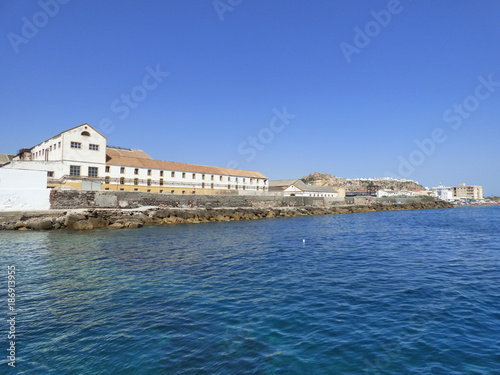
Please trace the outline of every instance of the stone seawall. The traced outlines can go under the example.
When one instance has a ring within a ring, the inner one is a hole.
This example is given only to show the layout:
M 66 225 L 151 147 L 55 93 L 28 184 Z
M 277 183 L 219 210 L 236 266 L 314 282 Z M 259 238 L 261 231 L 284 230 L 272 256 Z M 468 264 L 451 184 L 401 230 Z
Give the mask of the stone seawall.
M 48 211 L 36 213 L 0 213 L 0 229 L 9 230 L 43 230 L 62 229 L 89 230 L 97 228 L 119 229 L 126 228 L 137 228 L 147 225 L 167 225 L 183 223 L 197 223 L 281 217 L 293 217 L 306 215 L 335 214 L 395 210 L 449 208 L 453 206 L 443 201 L 424 201 L 400 204 L 386 204 L 376 203 L 369 205 L 351 205 L 324 207 L 307 206 L 301 207 L 273 207 L 205 208 L 163 208 L 159 207 L 143 209 L 128 209 L 124 210 L 108 209 L 97 209 L 62 211 Z
M 270 207 L 295 206 L 329 206 L 337 204 L 345 204 L 345 198 L 303 197 L 286 197 L 279 195 L 264 193 L 260 195 L 181 195 L 124 191 L 64 191 L 52 190 L 50 198 L 52 209 L 97 208 L 113 208 L 128 209 L 149 206 L 180 207 L 186 207 L 191 206 L 205 208 L 230 207 Z

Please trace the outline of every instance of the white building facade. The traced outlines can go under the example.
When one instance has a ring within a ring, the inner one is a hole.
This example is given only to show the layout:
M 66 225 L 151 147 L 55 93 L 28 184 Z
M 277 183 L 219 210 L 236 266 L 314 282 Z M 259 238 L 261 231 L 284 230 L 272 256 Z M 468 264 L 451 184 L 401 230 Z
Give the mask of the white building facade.
M 29 149 L 24 149 L 10 162 L 3 167 L 10 168 L 45 171 L 47 175 L 47 185 L 52 188 L 94 190 L 120 190 L 178 194 L 222 194 L 247 192 L 260 193 L 267 191 L 267 177 L 259 172 L 162 161 L 153 159 L 141 150 L 107 147 L 107 139 L 90 125 L 83 124 L 59 134 Z

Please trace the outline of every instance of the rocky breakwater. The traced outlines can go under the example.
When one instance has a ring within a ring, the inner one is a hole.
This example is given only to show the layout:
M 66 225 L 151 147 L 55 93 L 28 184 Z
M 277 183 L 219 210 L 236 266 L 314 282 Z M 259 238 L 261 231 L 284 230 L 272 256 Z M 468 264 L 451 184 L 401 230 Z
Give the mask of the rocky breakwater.
M 454 206 L 443 201 L 424 201 L 405 204 L 384 204 L 358 205 L 327 207 L 291 207 L 269 208 L 152 208 L 141 210 L 87 210 L 34 213 L 23 213 L 4 215 L 0 214 L 0 230 L 55 230 L 60 229 L 89 230 L 99 228 L 115 229 L 132 228 L 139 228 L 145 225 L 165 225 L 185 223 L 197 223 L 255 219 L 281 217 L 292 217 L 308 215 L 335 214 L 396 210 L 450 208 Z

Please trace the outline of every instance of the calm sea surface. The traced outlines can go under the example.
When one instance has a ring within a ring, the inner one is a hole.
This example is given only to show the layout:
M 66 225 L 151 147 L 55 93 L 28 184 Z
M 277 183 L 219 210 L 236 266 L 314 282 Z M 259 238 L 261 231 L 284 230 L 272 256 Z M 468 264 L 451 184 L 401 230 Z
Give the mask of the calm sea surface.
M 85 233 L 68 231 L 0 233 L 0 288 L 3 296 L 0 308 L 0 373 L 37 374 L 440 374 L 500 374 L 500 206 L 432 210 L 365 213 L 203 224 L 188 224 L 127 230 L 97 230 Z M 8 341 L 7 266 L 16 266 L 16 369 L 7 366 Z

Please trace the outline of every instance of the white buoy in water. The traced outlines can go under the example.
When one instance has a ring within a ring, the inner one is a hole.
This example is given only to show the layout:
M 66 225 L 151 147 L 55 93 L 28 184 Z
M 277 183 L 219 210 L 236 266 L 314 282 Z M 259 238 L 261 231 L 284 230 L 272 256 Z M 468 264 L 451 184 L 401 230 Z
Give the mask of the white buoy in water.
M 307 242 L 305 240 L 305 239 L 303 239 L 303 243 Z

